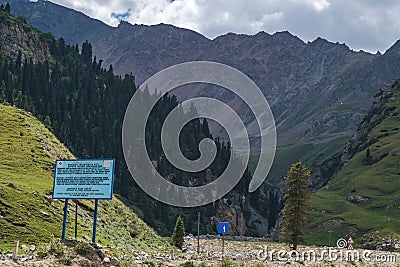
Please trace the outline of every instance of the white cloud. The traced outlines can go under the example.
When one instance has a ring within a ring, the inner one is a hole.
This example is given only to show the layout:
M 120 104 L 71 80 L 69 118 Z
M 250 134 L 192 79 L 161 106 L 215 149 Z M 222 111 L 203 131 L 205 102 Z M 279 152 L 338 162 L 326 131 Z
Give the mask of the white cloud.
M 317 11 L 321 11 L 329 7 L 330 5 L 330 3 L 328 1 L 324 0 L 310 0 L 306 1 L 306 2 L 314 7 Z
M 287 30 L 305 40 L 312 40 L 320 36 L 331 41 L 345 43 L 355 50 L 361 49 L 374 52 L 378 50 L 384 51 L 400 37 L 400 1 L 394 0 L 379 1 L 367 0 L 244 0 L 237 1 L 225 0 L 132 0 L 118 0 L 112 1 L 90 0 L 86 1 L 70 0 L 54 0 L 55 2 L 81 11 L 90 16 L 101 20 L 110 25 L 114 26 L 118 24 L 117 16 L 111 16 L 112 13 L 119 14 L 129 13 L 128 21 L 132 23 L 147 24 L 167 23 L 197 31 L 211 38 L 230 32 L 253 34 L 263 30 L 270 33 L 283 30 Z
M 330 5 L 330 3 L 326 0 L 290 0 L 289 2 L 300 5 L 306 5 L 316 10 L 317 11 L 321 11 L 329 7 Z

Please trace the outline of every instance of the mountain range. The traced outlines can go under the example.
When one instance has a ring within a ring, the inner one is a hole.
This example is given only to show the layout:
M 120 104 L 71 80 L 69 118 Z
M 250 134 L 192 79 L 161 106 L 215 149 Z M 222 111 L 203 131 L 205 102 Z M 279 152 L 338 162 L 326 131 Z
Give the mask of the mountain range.
M 305 42 L 288 32 L 279 32 L 272 34 L 261 32 L 254 35 L 248 35 L 229 33 L 211 40 L 196 32 L 164 24 L 150 26 L 144 25 L 133 25 L 122 21 L 118 27 L 112 27 L 71 9 L 46 1 L 10 0 L 12 13 L 24 16 L 28 22 L 43 32 L 47 32 L 72 44 L 80 44 L 87 40 L 92 44 L 93 52 L 97 59 L 101 59 L 104 67 L 111 67 L 117 74 L 133 73 L 138 85 L 157 72 L 172 65 L 186 61 L 205 60 L 223 63 L 236 68 L 254 80 L 268 100 L 275 118 L 278 132 L 278 149 L 273 167 L 264 186 L 257 193 L 261 200 L 272 190 L 281 192 L 280 183 L 290 164 L 300 160 L 306 163 L 312 171 L 314 190 L 322 189 L 344 164 L 332 161 L 332 156 L 339 152 L 368 113 L 374 95 L 400 74 L 400 42 L 397 42 L 382 55 L 352 50 L 344 44 L 335 43 L 319 38 L 311 42 Z M 183 98 L 204 94 L 201 87 L 192 87 Z M 229 102 L 229 94 L 223 92 L 219 97 Z M 249 117 L 248 126 L 253 123 Z M 256 153 L 252 158 L 257 159 Z
M 279 165 L 288 166 L 293 162 L 285 160 L 288 150 L 292 155 L 294 150 L 308 150 L 298 158 L 309 164 L 318 173 L 317 168 L 320 163 L 335 153 L 351 134 L 365 115 L 372 102 L 372 98 L 379 88 L 382 88 L 400 73 L 400 44 L 396 43 L 382 55 L 353 51 L 344 44 L 333 43 L 321 38 L 307 43 L 288 32 L 277 32 L 272 35 L 264 32 L 253 35 L 228 33 L 211 40 L 196 32 L 164 24 L 150 26 L 133 24 L 122 21 L 116 28 L 71 9 L 46 1 L 11 0 L 12 13 L 25 16 L 28 22 L 43 32 L 50 32 L 57 38 L 63 37 L 67 43 L 80 44 L 87 39 L 93 45 L 93 54 L 99 59 L 103 60 L 103 66 L 112 65 L 115 72 L 120 74 L 131 73 L 135 76 L 138 85 L 157 72 L 172 65 L 186 61 L 205 60 L 223 63 L 236 68 L 254 80 L 268 100 L 274 115 L 278 132 L 278 151 Z M 281 179 L 287 169 L 283 171 L 275 165 L 269 177 L 272 181 Z M 192 96 L 201 95 L 198 87 L 188 93 Z

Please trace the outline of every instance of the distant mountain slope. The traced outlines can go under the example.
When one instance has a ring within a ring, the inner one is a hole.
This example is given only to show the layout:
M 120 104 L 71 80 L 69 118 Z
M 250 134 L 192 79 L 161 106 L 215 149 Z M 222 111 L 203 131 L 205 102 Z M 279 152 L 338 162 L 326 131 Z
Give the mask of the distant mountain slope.
M 372 96 L 376 89 L 367 87 L 360 91 L 349 88 L 346 79 L 352 79 L 355 71 L 371 63 L 377 56 L 362 52 L 353 52 L 345 45 L 331 43 L 320 38 L 310 43 L 306 43 L 286 31 L 272 35 L 262 32 L 252 36 L 229 33 L 212 40 L 192 31 L 163 24 L 151 26 L 133 25 L 122 21 L 116 29 L 96 20 L 92 19 L 79 12 L 42 0 L 34 3 L 26 0 L 11 0 L 12 13 L 24 15 L 28 22 L 44 32 L 50 32 L 57 37 L 62 37 L 69 43 L 81 43 L 87 39 L 92 43 L 94 55 L 103 60 L 105 66 L 112 64 L 115 72 L 122 74 L 132 72 L 139 84 L 159 70 L 177 63 L 194 60 L 209 60 L 228 64 L 242 71 L 254 80 L 268 98 L 277 122 L 280 135 L 279 141 L 282 145 L 297 138 L 313 137 L 326 133 L 336 133 L 354 129 L 363 117 L 363 108 L 369 105 Z M 328 116 L 318 117 L 339 104 L 344 101 L 347 105 Z M 333 127 L 318 127 L 328 121 Z M 383 84 L 390 82 L 385 80 Z
M 115 71 L 122 74 L 133 72 L 139 84 L 161 69 L 181 62 L 195 60 L 210 60 L 228 64 L 241 70 L 254 80 L 268 98 L 278 124 L 280 144 L 285 144 L 295 139 L 312 137 L 332 133 L 348 133 L 354 130 L 364 115 L 372 97 L 376 92 L 376 87 L 368 83 L 359 88 L 355 82 L 357 72 L 365 73 L 368 69 L 374 74 L 370 78 L 373 85 L 384 86 L 398 74 L 393 74 L 393 69 L 382 69 L 381 64 L 370 65 L 378 56 L 362 52 L 354 52 L 345 45 L 332 43 L 320 38 L 308 44 L 287 32 L 277 33 L 272 35 L 262 32 L 253 36 L 229 33 L 211 40 L 195 32 L 163 24 L 151 26 L 133 25 L 122 21 L 116 29 L 96 20 L 92 19 L 79 12 L 42 0 L 35 3 L 24 0 L 11 0 L 12 13 L 25 15 L 27 20 L 43 32 L 51 32 L 57 37 L 62 37 L 69 43 L 80 43 L 87 39 L 93 44 L 94 55 L 104 60 L 104 65 L 112 64 Z M 391 55 L 383 55 L 384 61 L 397 62 Z
M 87 23 L 87 16 L 80 12 L 70 12 L 73 10 L 60 6 L 49 1 L 45 1 L 41 0 L 37 2 L 28 1 L 18 1 L 14 2 L 10 1 L 4 1 L 10 3 L 13 7 L 12 13 L 21 14 L 28 17 L 26 14 L 30 14 L 28 22 L 33 25 L 41 31 L 45 33 L 51 32 L 56 38 L 65 38 L 67 42 L 74 44 L 78 43 L 81 44 L 85 41 L 85 36 L 89 34 L 93 36 L 101 34 L 106 34 L 108 30 L 112 30 L 112 27 L 109 26 L 98 20 L 91 19 L 90 23 Z M 55 21 L 54 18 L 58 18 Z M 67 21 L 70 23 L 65 23 Z
M 327 244 L 328 238 L 328 230 L 332 230 L 332 237 L 337 238 L 352 234 L 355 238 L 360 239 L 362 235 L 379 229 L 381 235 L 387 238 L 399 234 L 400 224 L 400 118 L 400 79 L 397 79 L 375 96 L 374 104 L 363 121 L 347 143 L 340 154 L 330 161 L 333 171 L 337 172 L 327 184 L 313 194 L 311 200 L 313 208 L 311 218 L 310 240 L 317 241 L 322 244 Z
M 0 248 L 9 252 L 15 240 L 19 240 L 23 244 L 36 244 L 47 242 L 53 234 L 57 237 L 61 236 L 61 232 L 63 216 L 63 203 L 58 200 L 52 200 L 51 194 L 52 190 L 54 164 L 56 159 L 74 158 L 72 154 L 57 140 L 55 136 L 30 114 L 17 108 L 0 104 L 0 241 Z M 115 197 L 110 201 L 99 201 L 98 236 L 98 243 L 103 244 L 125 246 L 129 248 L 133 246 L 147 250 L 155 250 L 165 246 L 164 242 L 156 235 L 154 231 L 141 221 L 134 212 Z M 91 238 L 92 231 L 93 201 L 79 201 L 78 218 L 78 238 L 85 236 Z M 74 222 L 75 206 L 72 201 L 69 207 L 69 218 L 67 228 L 67 237 L 73 236 L 74 230 Z

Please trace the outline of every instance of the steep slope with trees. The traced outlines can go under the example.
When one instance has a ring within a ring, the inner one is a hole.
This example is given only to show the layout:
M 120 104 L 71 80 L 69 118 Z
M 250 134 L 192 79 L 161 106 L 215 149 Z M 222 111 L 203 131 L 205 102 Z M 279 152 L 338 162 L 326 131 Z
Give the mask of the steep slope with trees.
M 187 219 L 197 215 L 197 211 L 178 209 L 162 204 L 149 197 L 135 184 L 126 167 L 121 146 L 121 132 L 122 122 L 126 107 L 136 89 L 134 77 L 130 74 L 123 77 L 114 74 L 112 65 L 107 70 L 102 67 L 102 61 L 93 57 L 92 46 L 88 41 L 83 43 L 81 49 L 76 45 L 67 45 L 62 38 L 55 40 L 50 35 L 41 33 L 25 24 L 24 20 L 17 21 L 11 14 L 1 9 L 0 13 L 8 18 L 0 23 L 0 32 L 7 36 L 7 29 L 14 26 L 20 30 L 19 36 L 35 36 L 49 52 L 49 56 L 35 62 L 25 51 L 17 51 L 13 57 L 0 55 L 0 78 L 3 97 L 4 101 L 30 111 L 55 132 L 56 136 L 79 158 L 113 157 L 117 159 L 116 176 L 116 191 L 122 194 L 129 203 L 136 206 L 141 217 L 149 224 L 163 234 L 169 235 L 173 229 L 176 216 L 179 212 L 189 222 L 195 221 Z M 160 143 L 161 126 L 170 110 L 179 104 L 175 96 L 165 95 L 153 111 L 147 124 L 148 129 L 146 139 L 150 158 L 156 162 L 158 171 L 173 182 L 187 184 L 190 178 L 195 185 L 204 183 L 208 178 L 214 179 L 219 175 L 226 165 L 230 155 L 230 145 L 216 139 L 217 157 L 208 170 L 194 174 L 190 176 L 172 167 L 163 155 Z M 188 124 L 181 133 L 181 148 L 187 158 L 196 158 L 199 154 L 197 147 L 199 141 L 205 137 L 212 137 L 209 131 L 207 120 L 197 119 Z M 202 232 L 214 232 L 214 226 L 210 224 L 209 218 L 217 214 L 218 204 L 202 208 Z M 247 185 L 250 179 L 250 173 L 246 172 L 242 180 L 231 195 L 235 199 L 239 199 L 238 195 L 246 194 Z M 7 38 L 0 41 L 1 47 L 17 45 L 20 40 Z M 196 226 L 188 222 L 187 229 L 196 230 Z M 244 230 L 235 234 L 245 234 Z

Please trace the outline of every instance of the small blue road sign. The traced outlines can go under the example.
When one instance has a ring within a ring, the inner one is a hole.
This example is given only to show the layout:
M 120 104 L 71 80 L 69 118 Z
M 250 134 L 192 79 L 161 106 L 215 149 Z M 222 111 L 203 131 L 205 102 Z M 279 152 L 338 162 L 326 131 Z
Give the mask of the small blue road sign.
M 228 234 L 229 232 L 229 222 L 218 222 L 218 233 L 221 234 Z

